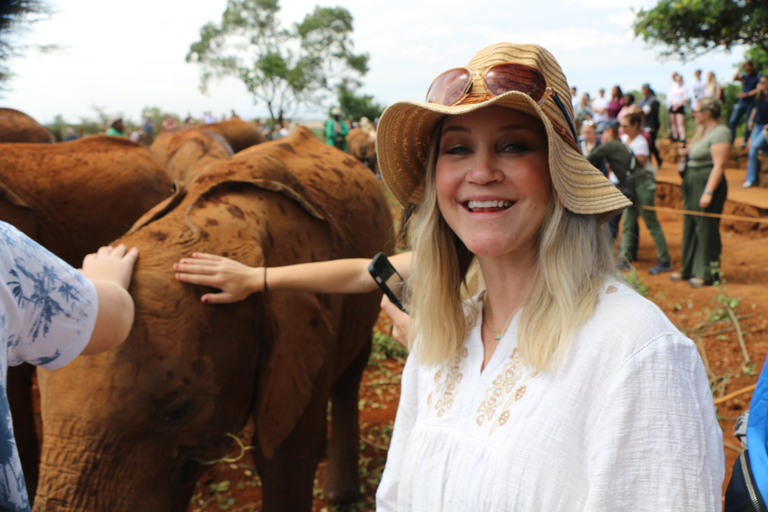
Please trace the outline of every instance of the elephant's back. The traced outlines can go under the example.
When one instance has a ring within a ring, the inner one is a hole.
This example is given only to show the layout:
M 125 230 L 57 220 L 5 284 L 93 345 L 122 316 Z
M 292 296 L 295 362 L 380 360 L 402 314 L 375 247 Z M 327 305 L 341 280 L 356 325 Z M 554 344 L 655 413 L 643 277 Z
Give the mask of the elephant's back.
M 230 158 L 234 152 L 232 148 L 225 138 L 218 133 L 201 128 L 194 128 L 186 131 L 171 133 L 165 133 L 156 139 L 150 147 L 150 151 L 157 161 L 166 171 L 171 180 L 178 180 L 185 185 L 210 164 Z
M 253 123 L 250 123 L 238 118 L 234 118 L 229 120 L 205 126 L 205 130 L 217 133 L 223 136 L 232 148 L 235 153 L 239 152 L 253 146 L 266 142 L 266 138 Z
M 143 190 L 143 196 L 151 203 L 150 207 L 169 195 L 171 191 L 171 181 L 154 157 L 142 146 L 127 139 L 102 135 L 96 135 L 72 141 L 48 145 L 24 143 L 3 144 L 0 154 L 0 180 L 32 195 L 43 194 L 77 195 L 86 199 L 84 195 L 93 192 L 94 196 L 103 196 L 109 189 L 127 199 L 126 194 Z
M 204 191 L 212 183 L 227 179 L 272 182 L 284 185 L 309 204 L 320 216 L 331 224 L 338 257 L 372 257 L 376 252 L 392 250 L 392 216 L 380 184 L 369 170 L 354 157 L 318 140 L 316 136 L 306 127 L 298 126 L 286 137 L 255 146 L 233 156 L 231 160 L 211 168 L 197 179 L 191 187 L 201 187 Z
M 25 142 L 32 143 L 51 143 L 55 142 L 54 135 L 46 128 L 31 117 L 17 110 L 8 108 L 0 108 L 0 143 L 21 143 Z

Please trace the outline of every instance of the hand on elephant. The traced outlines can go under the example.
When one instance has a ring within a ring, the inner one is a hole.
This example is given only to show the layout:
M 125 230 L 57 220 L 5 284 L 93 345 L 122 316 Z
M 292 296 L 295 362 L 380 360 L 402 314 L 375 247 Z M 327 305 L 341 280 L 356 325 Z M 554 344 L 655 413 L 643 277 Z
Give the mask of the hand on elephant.
M 84 258 L 81 273 L 91 281 L 103 281 L 112 282 L 127 290 L 129 286 L 133 272 L 134 265 L 138 257 L 138 249 L 134 247 L 128 252 L 125 246 L 121 244 L 115 248 L 108 246 L 101 247 L 96 253 L 89 254 Z
M 392 321 L 392 335 L 403 347 L 407 349 L 409 348 L 408 339 L 408 335 L 411 319 L 409 315 L 401 310 L 391 302 L 387 296 L 383 295 L 381 302 L 381 306 L 384 312 L 389 316 Z
M 194 253 L 191 259 L 182 259 L 173 266 L 179 281 L 211 287 L 219 289 L 222 293 L 207 293 L 200 298 L 202 303 L 220 304 L 236 302 L 244 299 L 252 293 L 264 291 L 263 278 L 264 269 L 251 267 L 225 257 L 204 253 Z

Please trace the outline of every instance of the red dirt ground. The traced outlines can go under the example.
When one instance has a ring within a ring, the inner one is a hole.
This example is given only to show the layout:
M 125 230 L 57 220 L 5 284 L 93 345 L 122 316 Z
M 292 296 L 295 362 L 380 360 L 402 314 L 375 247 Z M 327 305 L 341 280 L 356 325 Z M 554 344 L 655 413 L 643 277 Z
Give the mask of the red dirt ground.
M 673 283 L 667 274 L 652 276 L 646 271 L 656 263 L 655 249 L 649 233 L 641 222 L 641 240 L 635 280 L 647 289 L 646 296 L 657 304 L 681 330 L 697 343 L 709 372 L 714 398 L 718 398 L 756 383 L 768 350 L 768 288 L 765 284 L 768 280 L 768 230 L 747 232 L 723 231 L 723 257 L 721 266 L 725 283 L 717 286 L 693 289 L 686 283 Z M 399 380 L 404 358 L 386 356 L 379 346 L 375 346 L 375 356 L 364 375 L 360 396 L 361 440 L 361 480 L 364 500 L 342 508 L 330 505 L 321 493 L 326 463 L 321 463 L 316 477 L 314 512 L 325 512 L 333 510 L 366 511 L 374 509 L 373 498 L 383 467 L 399 396 Z M 260 484 L 251 458 L 248 453 L 237 462 L 224 462 L 212 467 L 201 479 L 188 512 L 210 512 L 224 510 L 241 512 L 261 510 Z M 724 434 L 724 450 L 726 458 L 726 483 L 730 480 L 731 469 L 740 449 L 738 440 L 732 436 L 734 420 L 749 406 L 751 391 L 728 400 L 716 408 Z M 679 269 L 681 258 L 682 218 L 678 213 L 659 213 L 674 266 Z M 729 171 L 729 179 L 736 187 L 744 171 Z M 746 364 L 738 338 L 740 330 L 750 362 Z M 241 433 L 242 440 L 249 441 L 253 430 L 250 425 Z M 382 332 L 389 328 L 383 319 L 376 328 Z M 667 174 L 674 171 L 671 162 L 663 167 Z M 768 203 L 768 189 L 749 193 L 762 192 Z M 728 312 L 726 305 L 731 308 L 732 316 Z

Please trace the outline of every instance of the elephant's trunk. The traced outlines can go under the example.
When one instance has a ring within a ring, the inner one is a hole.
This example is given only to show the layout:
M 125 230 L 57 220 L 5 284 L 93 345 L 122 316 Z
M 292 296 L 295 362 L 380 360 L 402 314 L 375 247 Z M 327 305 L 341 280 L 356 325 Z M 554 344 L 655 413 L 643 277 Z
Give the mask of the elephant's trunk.
M 41 458 L 40 478 L 34 505 L 34 512 L 65 511 L 83 511 L 94 512 L 124 510 L 157 510 L 168 509 L 168 503 L 160 504 L 141 491 L 147 491 L 136 485 L 137 476 L 143 472 L 140 462 L 132 454 L 133 450 L 118 439 L 111 431 L 95 433 L 76 418 L 58 419 L 44 426 L 44 441 Z M 137 507 L 125 508 L 128 503 L 141 504 Z

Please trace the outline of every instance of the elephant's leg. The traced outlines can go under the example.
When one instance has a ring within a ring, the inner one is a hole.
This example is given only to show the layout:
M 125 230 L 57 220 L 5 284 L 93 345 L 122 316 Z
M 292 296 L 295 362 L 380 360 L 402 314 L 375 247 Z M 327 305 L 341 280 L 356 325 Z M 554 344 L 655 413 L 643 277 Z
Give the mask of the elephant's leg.
M 278 448 L 270 460 L 266 460 L 257 448 L 254 452 L 254 459 L 262 482 L 263 512 L 308 512 L 312 511 L 314 477 L 318 465 L 324 452 L 327 429 L 327 407 L 330 390 L 330 385 L 317 382 L 313 391 L 313 396 L 309 405 L 291 433 Z M 258 442 L 254 440 L 253 444 L 258 447 Z M 290 400 L 290 396 L 286 396 L 286 400 Z
M 7 383 L 7 394 L 12 416 L 14 435 L 16 441 L 26 485 L 31 504 L 36 492 L 39 476 L 40 450 L 40 443 L 35 426 L 35 417 L 33 403 L 33 379 L 35 371 L 35 367 L 29 364 L 24 364 L 8 368 Z
M 358 465 L 359 451 L 359 411 L 358 407 L 359 387 L 363 372 L 367 364 L 371 349 L 371 342 L 369 338 L 350 365 L 333 385 L 332 392 L 332 419 L 331 442 L 328 454 L 328 465 L 326 475 L 325 494 L 332 503 L 352 502 L 360 499 L 360 489 Z

